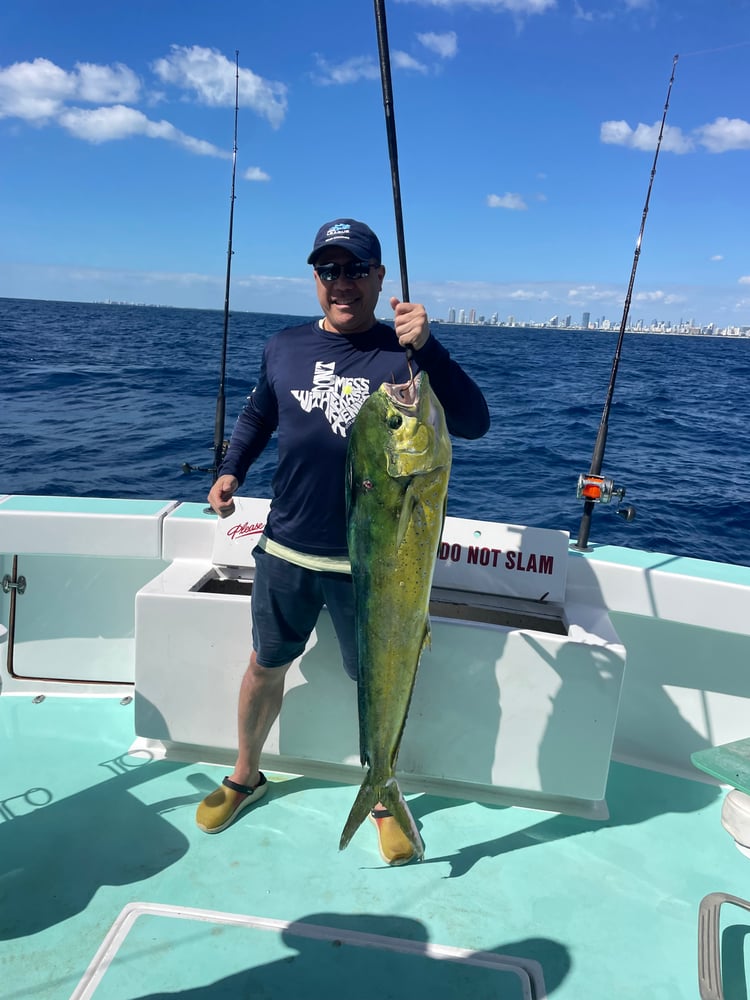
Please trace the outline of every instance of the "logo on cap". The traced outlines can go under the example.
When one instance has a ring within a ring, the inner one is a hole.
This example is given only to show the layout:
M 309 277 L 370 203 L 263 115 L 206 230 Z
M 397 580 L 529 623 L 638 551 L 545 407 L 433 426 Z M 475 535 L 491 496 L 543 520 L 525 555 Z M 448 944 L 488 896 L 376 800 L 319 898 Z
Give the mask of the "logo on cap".
M 326 238 L 340 238 L 344 236 L 348 237 L 351 225 L 343 223 L 337 223 L 329 228 L 326 233 Z

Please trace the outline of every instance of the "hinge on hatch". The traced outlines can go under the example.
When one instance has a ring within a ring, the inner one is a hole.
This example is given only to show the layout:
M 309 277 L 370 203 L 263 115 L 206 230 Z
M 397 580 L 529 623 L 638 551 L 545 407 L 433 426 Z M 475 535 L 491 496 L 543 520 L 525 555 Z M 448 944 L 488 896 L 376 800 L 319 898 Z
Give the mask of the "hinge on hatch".
M 16 590 L 19 594 L 23 594 L 25 592 L 27 582 L 25 576 L 21 575 L 17 579 L 13 579 L 10 574 L 5 574 L 2 579 L 2 589 L 4 593 L 8 593 L 12 590 Z

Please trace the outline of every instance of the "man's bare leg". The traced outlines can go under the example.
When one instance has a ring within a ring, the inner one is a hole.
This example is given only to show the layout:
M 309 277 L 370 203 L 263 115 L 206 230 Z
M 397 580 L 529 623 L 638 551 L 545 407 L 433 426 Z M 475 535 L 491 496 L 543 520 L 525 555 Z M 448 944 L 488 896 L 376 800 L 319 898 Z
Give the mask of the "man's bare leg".
M 270 668 L 259 665 L 253 649 L 248 667 L 242 679 L 238 701 L 238 756 L 231 778 L 237 783 L 252 787 L 259 781 L 259 765 L 261 753 L 273 725 L 279 715 L 283 700 L 285 679 L 291 663 L 278 667 Z
M 259 665 L 254 650 L 241 683 L 238 699 L 238 756 L 232 775 L 224 779 L 221 785 L 201 802 L 196 812 L 196 823 L 206 833 L 217 833 L 226 829 L 243 809 L 262 797 L 267 789 L 266 779 L 259 770 L 261 752 L 271 729 L 280 712 L 283 699 L 285 679 L 290 663 L 274 669 Z

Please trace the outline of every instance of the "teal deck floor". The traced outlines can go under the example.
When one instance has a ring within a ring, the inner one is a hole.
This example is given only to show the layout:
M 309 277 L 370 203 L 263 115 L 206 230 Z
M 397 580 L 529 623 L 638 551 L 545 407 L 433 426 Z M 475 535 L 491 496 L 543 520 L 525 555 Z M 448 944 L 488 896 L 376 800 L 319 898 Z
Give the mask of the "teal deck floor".
M 697 922 L 700 899 L 711 891 L 750 895 L 750 865 L 720 826 L 720 788 L 614 764 L 608 792 L 611 819 L 601 823 L 510 807 L 494 807 L 425 795 L 409 796 L 426 844 L 425 862 L 391 870 L 378 857 L 372 827 L 362 828 L 344 853 L 336 845 L 356 790 L 351 786 L 276 774 L 270 795 L 219 836 L 206 836 L 194 826 L 194 809 L 226 770 L 128 756 L 133 737 L 132 708 L 112 699 L 47 698 L 36 705 L 28 697 L 2 696 L 0 702 L 3 765 L 0 782 L 0 992 L 4 999 L 58 1000 L 72 995 L 107 933 L 128 903 L 196 908 L 257 918 L 252 927 L 170 918 L 169 913 L 145 913 L 136 920 L 92 995 L 97 1000 L 144 998 L 317 997 L 516 997 L 515 980 L 498 970 L 472 969 L 385 950 L 341 948 L 339 939 L 354 932 L 530 959 L 542 966 L 547 995 L 562 1000 L 641 998 L 675 1000 L 697 997 Z M 736 908 L 737 920 L 724 931 L 727 1000 L 746 997 L 743 965 L 750 915 Z M 295 922 L 286 932 L 261 929 L 262 920 Z M 320 940 L 303 933 L 312 926 L 333 929 Z

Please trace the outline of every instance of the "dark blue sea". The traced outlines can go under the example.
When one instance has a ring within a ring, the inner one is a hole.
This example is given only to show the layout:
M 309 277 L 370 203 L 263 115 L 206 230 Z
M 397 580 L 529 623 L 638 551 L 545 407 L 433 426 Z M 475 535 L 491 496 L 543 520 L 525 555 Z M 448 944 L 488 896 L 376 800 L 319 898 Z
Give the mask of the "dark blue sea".
M 28 300 L 0 299 L 1 392 L 0 493 L 137 497 L 203 501 L 211 483 L 210 472 L 183 472 L 183 464 L 211 467 L 224 320 L 224 311 Z M 624 337 L 609 420 L 603 473 L 627 488 L 625 500 L 638 510 L 632 523 L 617 515 L 613 505 L 595 508 L 589 540 L 750 566 L 750 340 L 628 334 Z M 583 506 L 576 498 L 578 475 L 589 470 L 617 346 L 617 333 L 440 325 L 433 331 L 485 391 L 493 419 L 489 435 L 477 442 L 455 441 L 448 513 L 452 515 L 563 529 L 576 539 Z M 301 317 L 233 312 L 229 321 L 226 364 L 226 437 L 255 382 L 265 339 L 277 329 L 301 321 Z M 274 441 L 250 472 L 242 493 L 269 497 L 276 448 Z

